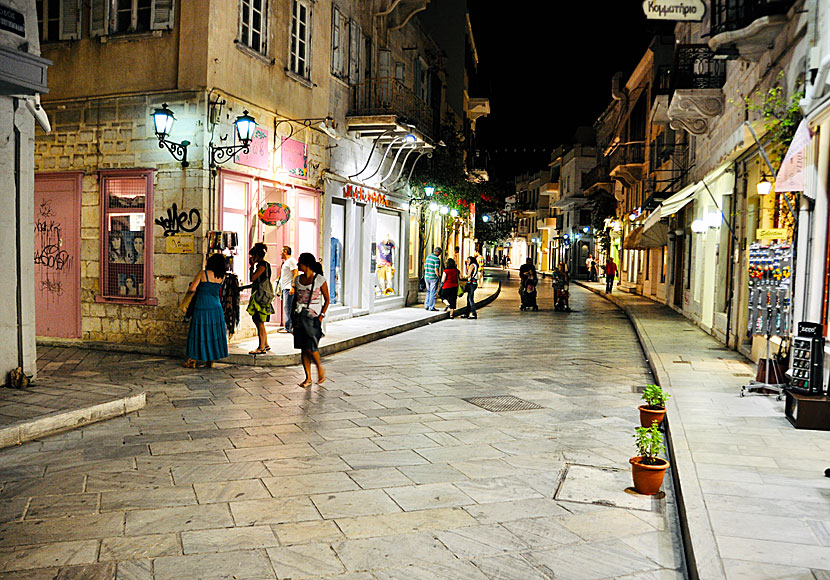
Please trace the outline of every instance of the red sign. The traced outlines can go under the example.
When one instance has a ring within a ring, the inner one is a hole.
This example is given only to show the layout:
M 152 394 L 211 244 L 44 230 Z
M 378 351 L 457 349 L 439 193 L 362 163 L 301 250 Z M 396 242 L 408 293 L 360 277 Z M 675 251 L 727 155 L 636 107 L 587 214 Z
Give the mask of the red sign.
M 380 193 L 367 191 L 362 188 L 351 185 L 345 185 L 343 194 L 345 198 L 350 198 L 359 201 L 376 205 L 391 207 L 391 204 L 385 195 Z
M 265 224 L 271 226 L 279 226 L 283 225 L 289 221 L 291 213 L 289 206 L 276 202 L 270 202 L 259 209 L 258 214 L 259 219 Z
M 240 152 L 236 157 L 235 161 L 239 164 L 264 170 L 271 170 L 270 157 L 270 136 L 268 130 L 256 127 L 250 144 L 248 153 Z

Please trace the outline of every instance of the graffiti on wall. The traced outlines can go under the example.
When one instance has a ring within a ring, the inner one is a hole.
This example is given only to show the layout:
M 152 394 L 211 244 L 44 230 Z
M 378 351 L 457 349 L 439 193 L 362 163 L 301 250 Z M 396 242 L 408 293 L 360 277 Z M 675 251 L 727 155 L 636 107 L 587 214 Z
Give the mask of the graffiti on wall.
M 72 257 L 63 247 L 63 231 L 64 227 L 56 218 L 51 199 L 46 199 L 41 202 L 36 211 L 35 228 L 35 241 L 34 262 L 39 268 L 39 281 L 41 290 L 49 294 L 60 295 L 64 294 L 63 281 L 64 274 L 72 268 Z
M 180 211 L 176 203 L 173 203 L 171 207 L 167 209 L 167 215 L 155 219 L 155 224 L 161 226 L 164 230 L 163 235 L 166 237 L 185 232 L 190 233 L 196 231 L 200 226 L 202 222 L 200 212 L 196 207 L 188 211 Z

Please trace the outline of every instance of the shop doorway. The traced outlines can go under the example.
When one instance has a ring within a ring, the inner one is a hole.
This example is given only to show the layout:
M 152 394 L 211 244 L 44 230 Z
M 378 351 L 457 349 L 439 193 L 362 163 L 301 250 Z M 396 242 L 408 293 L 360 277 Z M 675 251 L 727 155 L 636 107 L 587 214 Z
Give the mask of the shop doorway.
M 674 238 L 674 266 L 672 276 L 674 285 L 673 304 L 678 307 L 682 307 L 683 293 L 683 282 L 685 247 L 685 236 L 681 235 Z
M 38 336 L 69 338 L 81 338 L 80 291 L 80 253 L 81 175 L 77 173 L 58 175 L 35 175 L 34 208 L 35 235 L 34 239 L 36 332 Z

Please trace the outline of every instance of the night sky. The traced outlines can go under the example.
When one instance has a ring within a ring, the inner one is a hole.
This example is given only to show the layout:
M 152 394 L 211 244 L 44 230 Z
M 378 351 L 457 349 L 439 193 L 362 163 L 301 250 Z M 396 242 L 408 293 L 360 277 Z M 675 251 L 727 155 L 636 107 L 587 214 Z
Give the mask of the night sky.
M 642 0 L 618 0 L 607 2 L 582 0 L 516 3 L 511 10 L 503 3 L 496 9 L 492 3 L 481 0 L 469 0 L 468 5 L 480 61 L 479 70 L 489 88 L 489 95 L 472 95 L 490 97 L 491 115 L 479 120 L 477 126 L 478 146 L 490 153 L 490 172 L 505 177 L 525 171 L 542 169 L 549 160 L 550 151 L 559 145 L 572 142 L 577 127 L 592 125 L 610 102 L 611 78 L 616 71 L 623 71 L 627 78 L 643 55 L 659 25 L 646 20 L 642 8 Z M 516 154 L 504 156 L 503 149 L 518 150 Z

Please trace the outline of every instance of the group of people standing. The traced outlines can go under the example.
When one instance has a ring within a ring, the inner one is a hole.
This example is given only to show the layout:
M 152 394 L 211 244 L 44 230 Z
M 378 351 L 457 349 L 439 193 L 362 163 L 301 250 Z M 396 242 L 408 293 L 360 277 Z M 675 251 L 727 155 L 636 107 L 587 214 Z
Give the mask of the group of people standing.
M 299 385 L 305 387 L 312 385 L 311 364 L 315 365 L 317 372 L 317 383 L 322 384 L 326 379 L 319 352 L 319 342 L 324 334 L 323 322 L 330 303 L 328 284 L 323 274 L 323 266 L 309 253 L 302 253 L 296 260 L 291 257 L 291 248 L 286 246 L 281 253 L 283 261 L 278 286 L 283 302 L 285 326 L 281 331 L 293 334 L 295 348 L 300 349 L 305 378 Z M 205 268 L 194 277 L 189 289 L 193 294 L 194 307 L 186 345 L 186 367 L 195 368 L 197 361 L 205 362 L 209 368 L 214 361 L 228 357 L 228 347 L 224 313 L 220 299 L 220 288 L 228 269 L 227 258 L 218 252 L 208 257 Z M 250 354 L 262 355 L 270 351 L 265 324 L 275 312 L 273 305 L 275 294 L 271 281 L 271 265 L 265 260 L 267 245 L 258 242 L 249 251 L 250 283 L 238 290 L 251 289 L 251 295 L 247 311 L 257 329 L 258 345 Z
M 443 252 L 442 247 L 436 247 L 424 262 L 424 281 L 426 289 L 426 296 L 424 304 L 427 311 L 435 311 L 436 298 L 440 298 L 445 305 L 445 311 L 449 310 L 450 318 L 454 318 L 457 307 L 457 299 L 462 292 L 466 292 L 467 298 L 468 313 L 463 318 L 478 319 L 475 302 L 475 292 L 478 285 L 480 274 L 480 266 L 475 256 L 470 256 L 463 265 L 464 271 L 463 275 L 456 262 L 453 258 L 449 258 L 444 266 L 441 259 Z M 465 282 L 463 290 L 459 290 L 461 282 Z

